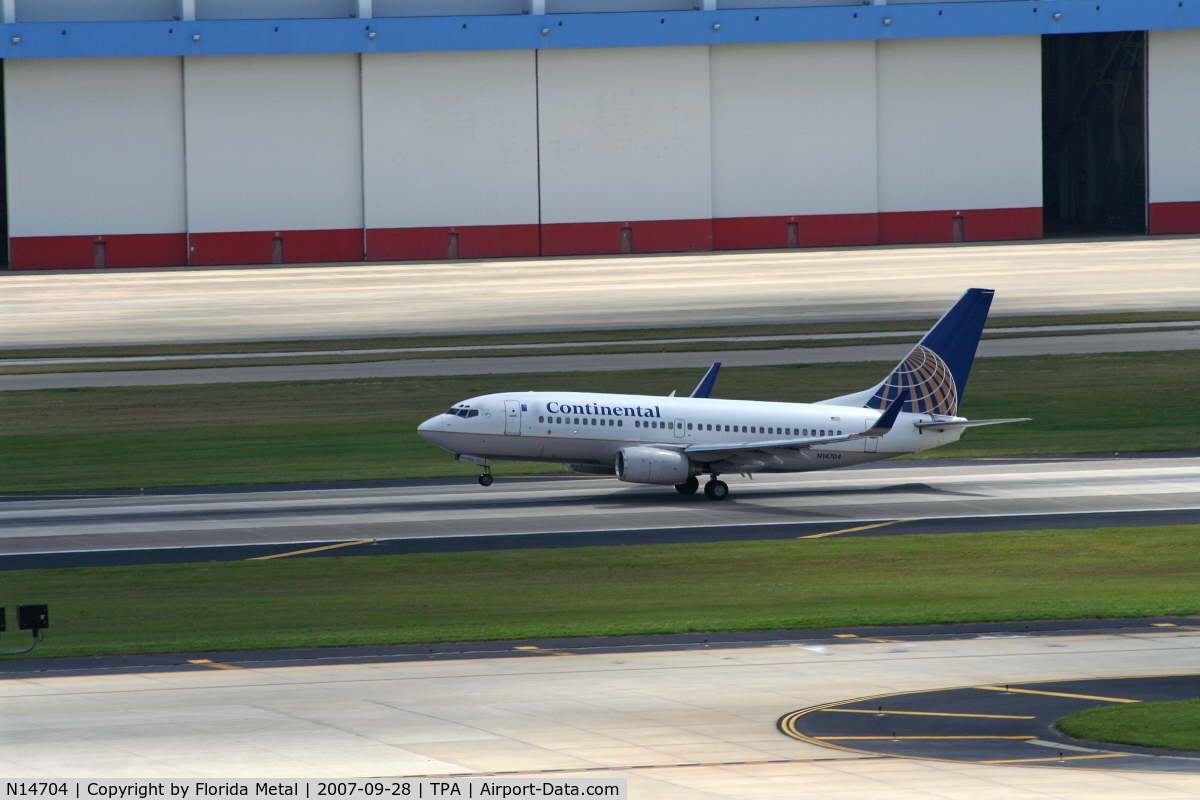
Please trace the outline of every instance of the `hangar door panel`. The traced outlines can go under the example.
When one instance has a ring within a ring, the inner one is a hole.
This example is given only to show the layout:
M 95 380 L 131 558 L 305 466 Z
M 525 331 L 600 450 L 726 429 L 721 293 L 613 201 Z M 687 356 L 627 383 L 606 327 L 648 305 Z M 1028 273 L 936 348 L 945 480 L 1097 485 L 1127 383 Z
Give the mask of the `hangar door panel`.
M 397 53 L 363 55 L 363 126 L 366 228 L 413 228 L 443 226 L 537 225 L 538 219 L 537 174 L 537 122 L 535 57 L 533 51 Z
M 4 62 L 10 236 L 37 237 L 183 233 L 185 229 L 182 76 L 179 58 L 134 58 L 9 59 Z M 73 266 L 92 266 L 90 255 L 85 262 Z
M 362 228 L 361 138 L 358 55 L 323 55 L 205 56 L 185 58 L 188 190 L 188 213 L 191 232 L 284 231 L 350 229 Z
M 542 222 L 547 224 L 647 220 L 706 220 L 712 217 L 709 64 L 706 46 L 552 50 L 538 52 Z M 642 249 L 639 228 L 632 228 L 632 248 Z
M 877 48 L 879 204 L 881 212 L 1029 208 L 1041 206 L 1041 54 L 1039 36 L 1000 36 L 878 41 Z
M 1148 169 L 1151 233 L 1173 233 L 1200 232 L 1200 127 L 1200 30 L 1149 31 L 1147 62 L 1148 80 Z
M 712 110 L 713 209 L 715 217 L 748 217 L 876 212 L 875 45 L 870 41 L 729 45 L 711 48 Z

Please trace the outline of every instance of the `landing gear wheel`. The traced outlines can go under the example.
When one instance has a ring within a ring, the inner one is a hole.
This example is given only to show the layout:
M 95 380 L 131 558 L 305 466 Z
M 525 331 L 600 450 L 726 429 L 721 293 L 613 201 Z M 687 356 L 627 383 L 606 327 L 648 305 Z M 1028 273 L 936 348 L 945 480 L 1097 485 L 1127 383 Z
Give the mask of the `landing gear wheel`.
M 705 484 L 704 492 L 706 497 L 711 500 L 724 500 L 728 497 L 729 491 L 728 485 L 724 482 L 717 479 L 712 479 Z
M 692 495 L 699 489 L 699 480 L 694 476 L 690 477 L 683 483 L 675 485 L 675 489 L 682 495 Z
M 478 481 L 481 486 L 487 487 L 493 484 L 493 477 L 490 473 L 486 473 L 479 476 Z

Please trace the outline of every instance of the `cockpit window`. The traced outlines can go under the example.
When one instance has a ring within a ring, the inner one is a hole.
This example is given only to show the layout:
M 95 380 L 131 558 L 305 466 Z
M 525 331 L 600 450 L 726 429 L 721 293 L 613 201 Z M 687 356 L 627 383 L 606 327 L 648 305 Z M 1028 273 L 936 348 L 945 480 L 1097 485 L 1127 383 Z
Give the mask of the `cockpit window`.
M 463 407 L 452 407 L 443 413 L 464 418 L 476 417 L 480 412 L 476 409 L 470 409 Z

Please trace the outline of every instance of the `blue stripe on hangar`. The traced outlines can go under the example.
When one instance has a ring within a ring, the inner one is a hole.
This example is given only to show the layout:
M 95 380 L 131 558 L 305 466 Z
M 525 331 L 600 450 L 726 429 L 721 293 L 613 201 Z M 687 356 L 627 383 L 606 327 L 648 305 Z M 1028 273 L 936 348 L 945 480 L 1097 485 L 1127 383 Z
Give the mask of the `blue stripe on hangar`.
M 1200 28 L 1200 0 L 995 0 L 991 2 L 918 3 L 881 6 L 841 6 L 711 11 L 590 13 L 586 14 L 279 20 L 219 20 L 188 22 L 116 22 L 12 23 L 0 25 L 0 58 L 25 58 L 401 52 L 581 48 L 954 37 Z

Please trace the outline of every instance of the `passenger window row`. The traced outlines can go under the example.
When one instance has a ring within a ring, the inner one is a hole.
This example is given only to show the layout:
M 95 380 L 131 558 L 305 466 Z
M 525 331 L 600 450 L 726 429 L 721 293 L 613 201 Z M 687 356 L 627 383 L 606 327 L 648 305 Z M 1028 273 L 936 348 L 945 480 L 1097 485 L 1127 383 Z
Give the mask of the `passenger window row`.
M 691 422 L 686 423 L 687 430 L 745 433 L 790 436 L 815 436 L 820 437 L 838 435 L 842 435 L 842 430 L 797 428 L 766 426 L 748 426 L 728 425 Z M 538 417 L 539 423 L 578 425 L 594 425 L 623 427 L 623 420 L 578 418 L 548 417 L 544 415 Z M 675 423 L 667 421 L 645 420 L 634 420 L 634 426 L 658 429 L 674 429 Z M 451 409 L 448 413 L 467 416 L 464 409 Z M 471 411 L 470 416 L 478 415 L 478 411 Z

